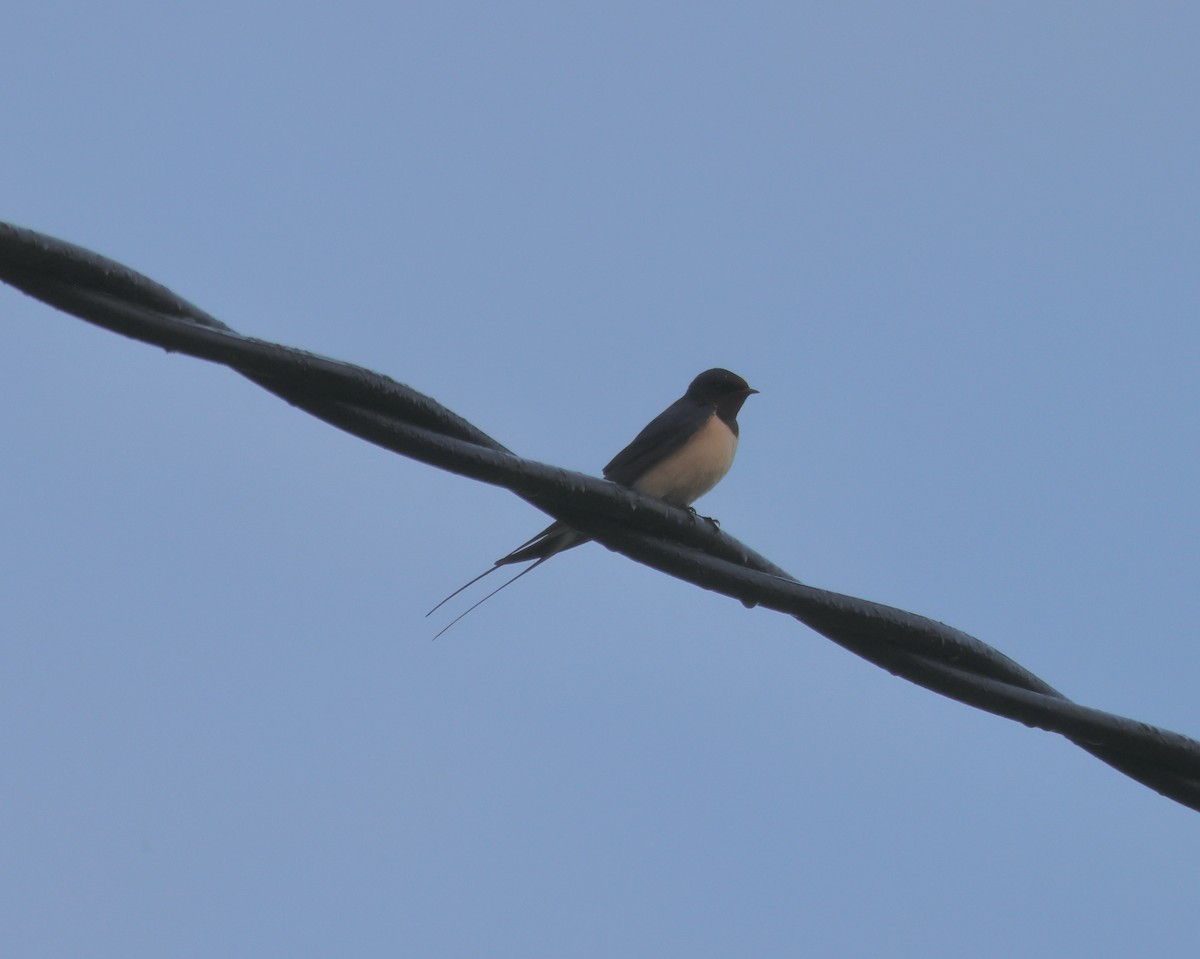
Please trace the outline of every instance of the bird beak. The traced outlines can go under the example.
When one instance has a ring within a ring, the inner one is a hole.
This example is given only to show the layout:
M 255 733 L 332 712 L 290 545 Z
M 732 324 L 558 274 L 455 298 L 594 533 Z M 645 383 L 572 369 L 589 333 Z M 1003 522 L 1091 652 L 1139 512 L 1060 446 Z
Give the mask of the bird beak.
M 761 392 L 756 389 L 750 388 L 748 386 L 744 392 L 746 396 L 757 394 Z

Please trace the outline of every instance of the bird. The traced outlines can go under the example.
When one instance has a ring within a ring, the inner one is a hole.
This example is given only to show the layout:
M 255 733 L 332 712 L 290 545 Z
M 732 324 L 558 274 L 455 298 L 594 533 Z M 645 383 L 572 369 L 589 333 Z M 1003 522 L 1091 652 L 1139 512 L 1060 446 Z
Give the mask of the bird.
M 657 416 L 602 469 L 607 480 L 661 500 L 673 506 L 690 509 L 693 503 L 716 485 L 730 469 L 738 446 L 739 431 L 737 416 L 748 396 L 759 393 L 740 376 L 720 367 L 698 374 L 682 396 Z M 558 520 L 495 562 L 492 566 L 450 594 L 427 613 L 427 617 L 475 583 L 501 567 L 533 560 L 532 564 L 475 603 L 434 636 L 434 640 L 491 597 L 554 556 L 589 541 L 589 537 Z

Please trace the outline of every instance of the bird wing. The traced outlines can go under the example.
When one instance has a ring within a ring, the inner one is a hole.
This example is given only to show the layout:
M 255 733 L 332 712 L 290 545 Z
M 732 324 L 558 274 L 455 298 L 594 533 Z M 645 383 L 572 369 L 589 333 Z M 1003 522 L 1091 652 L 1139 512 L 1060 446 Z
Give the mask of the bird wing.
M 679 399 L 654 419 L 622 450 L 604 467 L 603 474 L 607 480 L 629 487 L 657 464 L 677 451 L 688 441 L 711 414 L 710 410 L 686 396 Z

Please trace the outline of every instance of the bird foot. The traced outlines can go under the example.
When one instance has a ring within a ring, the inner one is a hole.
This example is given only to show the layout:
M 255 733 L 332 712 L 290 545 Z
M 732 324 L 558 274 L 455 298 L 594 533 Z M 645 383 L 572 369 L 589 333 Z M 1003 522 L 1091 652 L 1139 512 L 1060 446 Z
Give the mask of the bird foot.
M 720 529 L 720 523 L 716 518 L 700 515 L 694 507 L 689 506 L 687 509 L 693 516 L 706 521 L 714 527 L 714 529 Z

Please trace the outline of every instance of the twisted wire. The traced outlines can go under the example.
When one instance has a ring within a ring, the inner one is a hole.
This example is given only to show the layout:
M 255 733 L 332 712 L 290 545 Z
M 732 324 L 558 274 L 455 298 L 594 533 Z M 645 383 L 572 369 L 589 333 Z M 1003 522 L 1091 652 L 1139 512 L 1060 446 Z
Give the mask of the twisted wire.
M 1075 703 L 1031 672 L 969 634 L 917 614 L 802 584 L 767 559 L 695 515 L 597 478 L 521 458 L 433 399 L 371 370 L 275 343 L 244 336 L 152 280 L 96 253 L 30 230 L 0 223 L 0 279 L 48 304 L 113 332 L 226 366 L 302 410 L 381 447 L 431 465 L 507 489 L 618 553 L 678 578 L 740 600 L 747 607 L 760 606 L 789 615 L 857 655 L 909 681 L 979 709 L 1061 735 L 1104 762 L 1167 797 L 1200 812 L 1200 742 L 1180 734 Z

